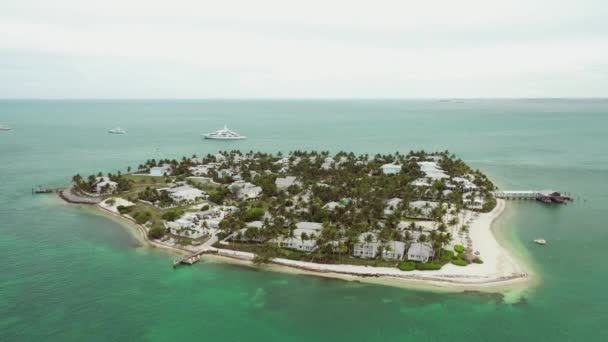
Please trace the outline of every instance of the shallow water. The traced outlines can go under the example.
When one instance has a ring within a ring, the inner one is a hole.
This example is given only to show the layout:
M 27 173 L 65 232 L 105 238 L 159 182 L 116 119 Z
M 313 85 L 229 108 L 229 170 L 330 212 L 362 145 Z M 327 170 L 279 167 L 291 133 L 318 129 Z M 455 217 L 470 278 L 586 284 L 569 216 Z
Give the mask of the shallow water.
M 37 340 L 175 340 L 181 338 L 220 339 L 227 341 L 299 341 L 450 340 L 455 341 L 568 340 L 605 341 L 608 337 L 602 324 L 608 317 L 608 296 L 604 290 L 608 277 L 608 266 L 602 262 L 608 234 L 608 183 L 608 140 L 605 131 L 608 126 L 608 102 L 600 100 L 470 101 L 461 104 L 433 101 L 0 101 L 0 121 L 15 129 L 0 134 L 0 293 L 0 338 L 4 341 Z M 64 203 L 49 195 L 32 196 L 29 191 L 35 185 L 62 186 L 76 173 L 122 170 L 148 159 L 215 152 L 219 149 L 282 151 L 297 149 L 350 150 L 361 153 L 449 149 L 490 176 L 503 189 L 555 189 L 573 192 L 578 200 L 566 206 L 548 206 L 533 202 L 512 202 L 496 228 L 533 267 L 541 283 L 513 303 L 498 294 L 449 294 L 255 270 L 247 267 L 209 262 L 172 271 L 170 254 L 141 246 L 130 231 L 110 219 Z M 225 124 L 251 138 L 243 142 L 202 141 L 199 134 L 221 128 Z M 129 131 L 128 135 L 107 135 L 107 129 L 120 125 Z M 533 245 L 532 238 L 546 237 L 548 246 Z

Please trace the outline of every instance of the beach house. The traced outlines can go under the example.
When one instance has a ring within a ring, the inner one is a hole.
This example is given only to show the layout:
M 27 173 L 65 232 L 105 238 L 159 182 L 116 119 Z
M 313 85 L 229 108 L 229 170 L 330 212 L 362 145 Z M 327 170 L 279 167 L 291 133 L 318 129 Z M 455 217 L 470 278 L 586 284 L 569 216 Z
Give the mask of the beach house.
M 97 177 L 96 180 L 95 186 L 96 192 L 100 194 L 103 193 L 113 193 L 116 189 L 118 184 L 115 182 L 106 177 Z
M 299 181 L 297 181 L 295 176 L 288 176 L 284 177 L 280 177 L 276 178 L 275 183 L 275 184 L 278 189 L 286 189 L 292 185 L 296 185 L 300 186 L 303 184 Z
M 381 166 L 381 171 L 382 169 L 383 174 L 387 175 L 398 174 L 401 172 L 402 166 L 398 164 L 394 163 L 389 163 Z
M 165 189 L 169 193 L 169 197 L 177 203 L 189 202 L 193 202 L 199 199 L 204 199 L 207 195 L 202 191 L 187 184 L 181 186 Z
M 405 255 L 406 248 L 406 244 L 402 242 L 398 241 L 390 241 L 384 245 L 382 253 L 382 258 L 386 260 L 401 260 Z
M 317 247 L 316 241 L 316 237 L 319 235 L 322 228 L 322 224 L 315 222 L 298 222 L 296 225 L 296 229 L 294 229 L 291 235 L 280 240 L 280 246 L 284 248 L 288 248 L 306 252 L 310 252 L 314 251 Z
M 162 164 L 164 165 L 150 168 L 149 176 L 166 176 L 171 175 L 172 171 L 171 165 L 169 164 Z
M 371 232 L 367 232 L 359 235 L 358 241 L 353 247 L 353 256 L 367 259 L 374 258 L 377 256 L 380 244 L 375 233 Z
M 423 243 L 416 242 L 411 244 L 407 252 L 407 259 L 413 261 L 417 261 L 426 263 L 434 256 L 434 252 L 430 245 Z
M 399 205 L 402 201 L 402 199 L 398 198 L 392 198 L 388 200 L 387 200 L 385 204 L 384 215 L 387 216 L 391 214 L 397 209 Z

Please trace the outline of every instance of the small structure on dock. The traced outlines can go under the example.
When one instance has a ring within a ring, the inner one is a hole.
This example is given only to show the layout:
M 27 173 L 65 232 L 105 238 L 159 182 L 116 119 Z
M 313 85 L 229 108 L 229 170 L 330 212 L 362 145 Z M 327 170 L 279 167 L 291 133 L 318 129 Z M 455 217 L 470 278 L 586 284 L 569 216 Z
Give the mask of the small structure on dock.
M 202 253 L 203 252 L 198 252 L 191 254 L 184 257 L 180 259 L 174 260 L 173 264 L 173 268 L 175 268 L 180 265 L 182 264 L 187 265 L 192 265 L 199 261 L 201 259 Z

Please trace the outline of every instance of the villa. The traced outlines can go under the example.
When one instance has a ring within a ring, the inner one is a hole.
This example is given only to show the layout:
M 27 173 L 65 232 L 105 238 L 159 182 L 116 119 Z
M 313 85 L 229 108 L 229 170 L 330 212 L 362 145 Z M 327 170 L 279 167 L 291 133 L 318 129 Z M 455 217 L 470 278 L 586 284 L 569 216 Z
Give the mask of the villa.
M 296 185 L 301 186 L 302 184 L 301 182 L 297 181 L 295 176 L 289 176 L 285 177 L 280 177 L 276 178 L 275 183 L 275 184 L 278 189 L 286 189 L 292 185 Z
M 170 164 L 162 164 L 164 165 L 150 168 L 149 176 L 168 176 L 172 174 L 172 169 Z
M 424 161 L 426 162 L 417 162 L 418 165 L 423 173 L 425 173 L 425 177 L 433 179 L 440 179 L 449 178 L 449 177 L 439 166 L 437 162 L 430 162 Z
M 97 177 L 96 180 L 95 186 L 96 192 L 100 194 L 103 192 L 107 193 L 111 193 L 115 191 L 117 187 L 118 184 L 115 182 L 106 177 Z
M 372 232 L 367 232 L 359 235 L 359 243 L 356 243 L 353 248 L 353 256 L 368 259 L 376 257 L 381 243 L 377 239 L 377 235 Z
M 319 235 L 322 228 L 322 224 L 315 222 L 298 222 L 293 232 L 293 237 L 283 238 L 280 242 L 280 246 L 286 248 L 294 249 L 306 252 L 310 252 L 314 251 L 317 247 L 315 237 Z
M 384 211 L 384 215 L 388 216 L 389 215 L 393 213 L 398 207 L 398 206 L 402 201 L 402 199 L 398 198 L 392 198 L 386 201 L 386 205 Z
M 478 190 L 478 186 L 473 183 L 469 179 L 461 177 L 454 177 L 452 180 L 458 184 L 460 189 L 463 193 L 466 193 Z
M 321 164 L 321 169 L 326 170 L 327 170 L 331 169 L 334 162 L 333 158 L 329 157 L 328 157 L 326 158 L 325 158 L 322 165 Z
M 428 218 L 431 214 L 433 209 L 437 207 L 438 203 L 437 202 L 421 201 L 414 201 L 409 203 L 409 208 L 412 209 L 420 214 L 421 215 L 412 215 L 415 217 L 424 217 Z
M 169 193 L 169 197 L 178 203 L 187 202 L 193 202 L 198 199 L 202 199 L 206 197 L 206 194 L 202 191 L 189 185 L 183 185 L 173 188 L 164 189 Z
M 408 250 L 407 255 L 407 260 L 417 261 L 426 263 L 434 256 L 434 252 L 430 245 L 422 243 L 416 242 L 411 245 Z
M 398 174 L 401 172 L 402 166 L 398 164 L 393 163 L 389 163 L 381 166 L 381 171 L 382 169 L 383 174 L 387 175 Z
M 406 247 L 405 243 L 398 241 L 389 241 L 384 247 L 382 254 L 382 258 L 386 260 L 401 260 L 405 255 Z

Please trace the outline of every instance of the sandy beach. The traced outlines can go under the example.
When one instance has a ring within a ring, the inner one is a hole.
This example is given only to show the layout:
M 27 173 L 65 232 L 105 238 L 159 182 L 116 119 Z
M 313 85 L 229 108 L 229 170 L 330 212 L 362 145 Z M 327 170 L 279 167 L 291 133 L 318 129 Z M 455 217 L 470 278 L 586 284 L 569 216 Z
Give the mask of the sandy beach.
M 484 264 L 471 264 L 465 267 L 449 264 L 436 271 L 402 271 L 397 268 L 331 264 L 321 264 L 277 258 L 268 265 L 254 265 L 252 261 L 255 256 L 251 253 L 223 249 L 207 248 L 212 254 L 207 254 L 203 257 L 208 260 L 246 265 L 273 271 L 312 275 L 395 286 L 445 289 L 446 290 L 493 290 L 521 285 L 530 282 L 532 275 L 522 262 L 515 257 L 505 246 L 501 245 L 492 230 L 492 223 L 504 212 L 506 205 L 505 201 L 498 199 L 496 208 L 488 213 L 481 213 L 474 217 L 472 212 L 467 213 L 466 219 L 471 219 L 469 230 L 470 237 L 473 242 L 473 249 L 479 252 Z M 197 248 L 181 248 L 161 242 L 149 240 L 146 235 L 145 228 L 126 217 L 118 214 L 114 207 L 101 203 L 95 206 L 101 212 L 122 220 L 126 218 L 128 223 L 134 225 L 140 233 L 138 238 L 142 242 L 158 248 L 174 251 L 181 254 L 197 252 Z

